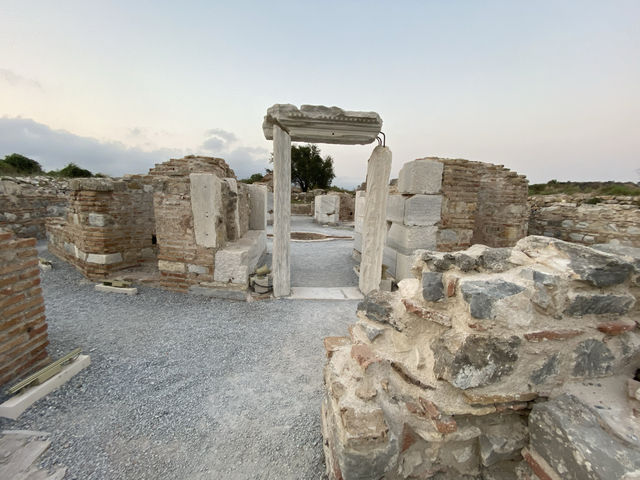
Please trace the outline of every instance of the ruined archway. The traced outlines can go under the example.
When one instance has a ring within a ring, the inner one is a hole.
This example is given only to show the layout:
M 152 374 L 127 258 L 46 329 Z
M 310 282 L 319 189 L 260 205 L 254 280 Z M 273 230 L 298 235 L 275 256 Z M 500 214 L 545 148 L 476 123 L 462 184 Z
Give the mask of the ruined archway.
M 352 145 L 373 143 L 380 133 L 382 121 L 378 113 L 347 111 L 334 107 L 303 105 L 299 108 L 290 104 L 276 104 L 268 109 L 263 124 L 265 139 L 273 140 L 274 216 L 273 226 L 274 236 L 272 262 L 274 297 L 280 297 L 290 295 L 290 247 L 291 187 L 291 141 Z M 385 146 L 379 145 L 374 150 L 369 162 L 367 172 L 367 192 L 372 198 L 367 204 L 363 237 L 363 247 L 359 286 L 364 294 L 378 287 L 381 273 L 387 188 L 391 165 L 391 151 Z

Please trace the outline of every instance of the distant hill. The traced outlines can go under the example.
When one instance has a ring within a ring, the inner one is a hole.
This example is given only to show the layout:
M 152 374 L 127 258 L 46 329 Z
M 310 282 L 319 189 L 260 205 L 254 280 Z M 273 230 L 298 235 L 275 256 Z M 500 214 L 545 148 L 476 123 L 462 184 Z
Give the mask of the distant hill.
M 623 196 L 640 196 L 640 185 L 632 182 L 615 182 L 611 181 L 603 182 L 561 182 L 552 180 L 544 184 L 535 184 L 529 185 L 529 195 L 576 194 L 589 194 L 600 195 Z

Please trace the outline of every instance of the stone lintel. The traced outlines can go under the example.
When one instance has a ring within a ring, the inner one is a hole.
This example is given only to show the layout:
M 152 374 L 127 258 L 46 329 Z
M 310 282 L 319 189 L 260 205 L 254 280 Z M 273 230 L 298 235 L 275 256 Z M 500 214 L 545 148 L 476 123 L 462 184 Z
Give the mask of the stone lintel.
M 293 141 L 316 143 L 343 144 L 368 144 L 373 142 L 379 134 L 382 126 L 382 121 L 379 115 L 373 112 L 346 111 L 340 108 L 312 105 L 303 105 L 299 108 L 290 104 L 275 104 L 267 110 L 267 114 L 264 118 L 263 127 L 264 135 L 267 140 L 273 140 L 273 126 L 278 125 L 287 132 Z

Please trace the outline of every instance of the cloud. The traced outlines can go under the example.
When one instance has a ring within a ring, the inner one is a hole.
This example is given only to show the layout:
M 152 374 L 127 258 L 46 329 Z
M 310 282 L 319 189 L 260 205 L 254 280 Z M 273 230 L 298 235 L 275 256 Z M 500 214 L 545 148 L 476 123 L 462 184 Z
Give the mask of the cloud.
M 32 88 L 40 90 L 43 90 L 42 85 L 38 81 L 24 77 L 8 69 L 0 68 L 0 79 L 12 86 L 17 87 L 23 87 Z
M 226 142 L 216 137 L 212 137 L 207 139 L 202 143 L 201 148 L 212 153 L 217 154 L 225 149 Z
M 83 137 L 64 130 L 55 130 L 48 126 L 31 119 L 0 117 L 0 158 L 12 153 L 19 153 L 38 161 L 45 170 L 53 170 L 62 168 L 72 162 L 95 173 L 99 172 L 114 176 L 121 176 L 128 173 L 145 173 L 157 163 L 161 163 L 173 158 L 179 158 L 187 154 L 212 155 L 212 147 L 216 147 L 215 155 L 224 158 L 235 172 L 238 178 L 246 178 L 255 173 L 263 173 L 268 166 L 269 151 L 261 147 L 238 146 L 234 148 L 228 148 L 237 141 L 234 134 L 217 129 L 218 133 L 222 132 L 228 140 L 219 137 L 211 136 L 197 149 L 186 150 L 165 148 L 146 150 L 135 147 L 128 147 L 121 142 L 111 141 L 102 141 L 89 137 Z M 130 134 L 144 134 L 144 130 L 137 127 L 130 129 Z
M 266 148 L 259 147 L 237 146 L 234 148 L 231 147 L 238 142 L 236 135 L 230 132 L 217 128 L 206 130 L 205 134 L 209 137 L 201 144 L 200 149 L 213 155 L 224 158 L 240 179 L 247 178 L 255 173 L 264 173 L 264 169 L 268 167 L 269 152 Z
M 218 128 L 214 128 L 209 130 L 205 132 L 206 135 L 211 136 L 215 136 L 220 138 L 229 144 L 237 142 L 237 137 L 231 132 L 226 131 Z
M 177 149 L 160 149 L 145 151 L 138 148 L 130 148 L 119 142 L 105 142 L 89 137 L 84 137 L 62 130 L 56 130 L 30 119 L 1 117 L 0 122 L 0 157 L 16 152 L 37 160 L 46 170 L 59 169 L 71 162 L 95 172 L 100 172 L 115 176 L 120 176 L 126 173 L 145 173 L 157 163 L 161 163 L 172 158 L 184 156 L 184 152 Z

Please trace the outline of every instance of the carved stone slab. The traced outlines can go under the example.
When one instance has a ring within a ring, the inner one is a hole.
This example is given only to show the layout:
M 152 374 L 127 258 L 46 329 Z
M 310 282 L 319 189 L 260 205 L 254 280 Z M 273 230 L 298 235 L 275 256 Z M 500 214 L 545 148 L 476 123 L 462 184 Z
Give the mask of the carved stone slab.
M 267 114 L 264 118 L 263 127 L 264 135 L 267 140 L 273 140 L 273 125 L 276 124 L 289 133 L 292 141 L 315 143 L 346 144 L 368 144 L 373 142 L 380 132 L 382 125 L 382 118 L 376 112 L 366 112 L 346 111 L 337 107 L 303 105 L 299 108 L 290 104 L 275 104 L 267 110 Z

